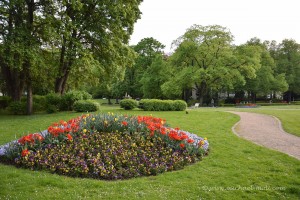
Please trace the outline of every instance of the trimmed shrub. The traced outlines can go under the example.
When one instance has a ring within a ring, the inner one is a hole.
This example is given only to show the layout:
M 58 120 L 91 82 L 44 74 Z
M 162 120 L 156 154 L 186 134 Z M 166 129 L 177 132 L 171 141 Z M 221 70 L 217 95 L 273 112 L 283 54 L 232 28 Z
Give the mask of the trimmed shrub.
M 74 110 L 77 112 L 93 112 L 99 110 L 100 105 L 96 102 L 89 100 L 79 100 L 74 103 Z
M 22 115 L 26 113 L 26 102 L 18 101 L 14 101 L 10 103 L 8 107 L 9 112 L 11 112 L 13 114 L 18 115 Z
M 142 99 L 140 102 L 139 108 L 140 108 L 146 111 L 182 111 L 186 109 L 187 105 L 185 101 L 181 100 L 168 100 L 150 99 Z
M 124 99 L 120 101 L 120 107 L 125 109 L 126 110 L 131 110 L 139 106 L 138 105 L 138 104 L 136 100 L 130 99 Z
M 181 100 L 176 100 L 174 101 L 173 102 L 175 111 L 181 111 L 186 110 L 187 106 L 187 103 L 185 101 Z

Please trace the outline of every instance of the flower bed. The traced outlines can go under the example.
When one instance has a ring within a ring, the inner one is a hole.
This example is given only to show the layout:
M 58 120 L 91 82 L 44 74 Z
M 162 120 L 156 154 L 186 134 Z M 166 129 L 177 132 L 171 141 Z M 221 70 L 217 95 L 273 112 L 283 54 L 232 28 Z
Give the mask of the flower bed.
M 56 173 L 76 177 L 86 177 L 111 180 L 116 179 L 124 179 L 133 177 L 153 175 L 174 170 L 181 169 L 186 165 L 193 163 L 201 159 L 208 151 L 209 144 L 206 138 L 202 138 L 194 134 L 175 128 L 168 127 L 165 120 L 149 116 L 131 116 L 109 114 L 91 115 L 84 115 L 68 121 L 62 121 L 52 124 L 47 130 L 42 133 L 36 133 L 27 135 L 2 147 L 2 154 L 0 160 L 12 163 L 17 166 L 24 167 L 34 170 L 44 169 Z

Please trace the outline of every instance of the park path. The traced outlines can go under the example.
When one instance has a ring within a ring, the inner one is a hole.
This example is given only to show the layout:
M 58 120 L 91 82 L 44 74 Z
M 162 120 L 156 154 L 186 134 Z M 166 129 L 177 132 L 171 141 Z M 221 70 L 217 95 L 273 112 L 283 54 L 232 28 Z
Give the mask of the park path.
M 286 132 L 282 129 L 281 122 L 275 117 L 267 115 L 254 113 L 243 112 L 227 111 L 240 116 L 240 121 L 234 125 L 232 129 L 234 133 L 241 137 L 242 137 L 255 143 L 266 147 L 272 149 L 285 153 L 300 160 L 300 137 L 295 136 L 290 134 Z

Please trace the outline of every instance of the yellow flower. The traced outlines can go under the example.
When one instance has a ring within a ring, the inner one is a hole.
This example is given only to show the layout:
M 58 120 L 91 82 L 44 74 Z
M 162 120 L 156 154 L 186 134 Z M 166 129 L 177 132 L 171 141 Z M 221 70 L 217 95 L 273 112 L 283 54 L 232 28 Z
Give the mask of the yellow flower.
M 92 118 L 92 121 L 95 121 L 95 118 Z
M 118 118 L 114 118 L 114 121 L 118 121 Z
M 207 140 L 206 136 L 204 139 L 205 140 Z
M 106 126 L 108 123 L 108 121 L 105 120 L 104 123 Z
M 83 129 L 83 133 L 86 133 L 87 131 L 87 129 Z

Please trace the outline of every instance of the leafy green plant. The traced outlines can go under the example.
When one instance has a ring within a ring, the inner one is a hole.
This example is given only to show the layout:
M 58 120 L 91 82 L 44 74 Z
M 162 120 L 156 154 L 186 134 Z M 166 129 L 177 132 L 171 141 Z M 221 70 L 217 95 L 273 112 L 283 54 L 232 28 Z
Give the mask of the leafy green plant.
M 187 105 L 185 101 L 179 100 L 168 100 L 150 99 L 142 99 L 140 102 L 140 108 L 147 111 L 182 111 L 186 109 L 187 107 Z
M 137 107 L 138 105 L 137 101 L 133 99 L 124 99 L 120 101 L 120 107 L 125 109 L 126 110 L 131 110 Z
M 74 103 L 73 107 L 76 112 L 93 112 L 99 110 L 100 105 L 96 102 L 89 100 L 79 100 Z
M 8 107 L 11 101 L 11 98 L 7 96 L 0 96 L 0 109 L 4 109 Z
M 47 94 L 45 98 L 46 98 L 46 109 L 47 113 L 54 113 L 58 111 L 59 111 L 59 110 L 62 100 L 61 96 L 59 94 L 51 93 L 49 94 Z
M 68 92 L 64 95 L 62 97 L 62 101 L 60 106 L 60 110 L 68 110 L 70 111 L 74 109 L 74 104 L 76 101 L 83 100 L 87 100 L 92 98 L 92 95 L 84 91 L 80 91 L 74 90 Z
M 8 110 L 12 113 L 16 115 L 19 114 L 21 115 L 26 113 L 26 103 L 21 101 L 14 101 L 10 103 L 8 107 Z

